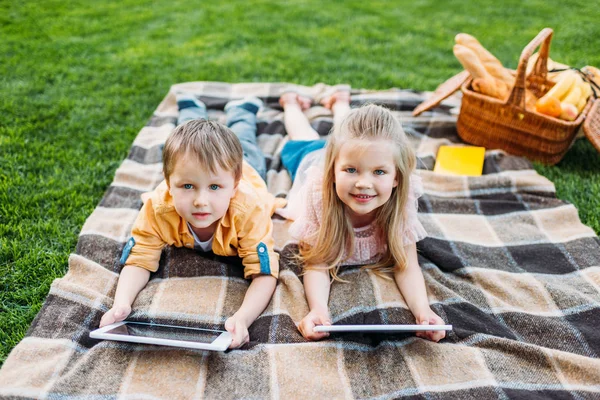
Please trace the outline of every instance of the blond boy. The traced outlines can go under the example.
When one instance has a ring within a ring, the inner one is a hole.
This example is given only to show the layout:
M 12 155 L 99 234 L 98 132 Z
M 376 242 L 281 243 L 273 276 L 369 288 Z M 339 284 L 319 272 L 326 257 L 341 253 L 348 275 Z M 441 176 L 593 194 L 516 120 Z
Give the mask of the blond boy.
M 225 323 L 225 329 L 233 335 L 232 348 L 238 347 L 249 341 L 248 328 L 267 306 L 275 289 L 279 268 L 279 256 L 274 251 L 271 216 L 275 208 L 281 206 L 267 190 L 264 180 L 256 170 L 264 171 L 264 160 L 256 144 L 256 113 L 261 104 L 259 99 L 253 98 L 228 103 L 226 107 L 229 128 L 215 122 L 197 118 L 206 116 L 206 106 L 192 97 L 178 97 L 180 112 L 180 122 L 189 121 L 179 125 L 167 139 L 163 154 L 163 170 L 165 179 L 154 191 L 143 196 L 145 201 L 132 230 L 129 254 L 123 254 L 126 260 L 118 281 L 113 307 L 102 317 L 100 327 L 123 320 L 130 314 L 132 305 L 136 297 L 149 281 L 150 273 L 157 270 L 163 247 L 167 245 L 194 248 L 224 256 L 240 256 L 244 267 L 244 277 L 252 280 L 241 306 Z

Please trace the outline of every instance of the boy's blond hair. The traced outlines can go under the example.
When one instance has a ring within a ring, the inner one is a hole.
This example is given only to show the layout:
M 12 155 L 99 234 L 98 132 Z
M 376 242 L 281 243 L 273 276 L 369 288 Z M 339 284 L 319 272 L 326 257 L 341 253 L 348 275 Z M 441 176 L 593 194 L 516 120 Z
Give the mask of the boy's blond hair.
M 379 233 L 387 245 L 387 249 L 378 263 L 363 267 L 372 270 L 380 276 L 395 270 L 402 270 L 406 267 L 407 258 L 402 239 L 406 222 L 406 216 L 403 212 L 408 199 L 410 175 L 414 171 L 416 163 L 415 155 L 399 122 L 388 109 L 376 105 L 368 105 L 352 110 L 330 134 L 326 148 L 323 185 L 323 210 L 321 228 L 312 235 L 317 244 L 313 247 L 300 243 L 300 256 L 306 265 L 326 264 L 333 278 L 338 281 L 337 271 L 343 260 L 345 250 L 350 256 L 354 251 L 354 233 L 352 225 L 346 214 L 344 204 L 337 195 L 335 187 L 335 162 L 341 147 L 346 141 L 354 139 L 367 140 L 388 140 L 393 143 L 396 178 L 399 184 L 394 188 L 388 201 L 377 210 L 376 225 Z
M 175 128 L 166 141 L 163 152 L 163 172 L 165 178 L 168 182 L 178 159 L 189 153 L 196 156 L 203 168 L 215 173 L 217 164 L 223 169 L 233 173 L 235 182 L 239 182 L 242 176 L 243 152 L 240 141 L 233 131 L 220 123 L 203 119 L 189 121 Z

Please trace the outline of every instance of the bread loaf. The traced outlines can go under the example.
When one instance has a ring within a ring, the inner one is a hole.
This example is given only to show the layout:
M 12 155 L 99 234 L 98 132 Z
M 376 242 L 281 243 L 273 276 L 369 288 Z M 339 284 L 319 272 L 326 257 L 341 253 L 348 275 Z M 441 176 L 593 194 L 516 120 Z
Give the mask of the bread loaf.
M 508 97 L 509 89 L 504 81 L 495 78 L 487 71 L 478 57 L 470 48 L 462 45 L 455 45 L 453 48 L 454 54 L 464 67 L 471 75 L 473 79 L 472 86 L 474 90 L 483 94 L 504 100 Z
M 465 46 L 457 44 L 453 46 L 453 51 L 455 55 L 459 61 L 463 66 L 471 75 L 475 79 L 488 79 L 493 78 L 487 71 L 480 60 L 477 56 L 472 50 Z
M 479 41 L 474 37 L 465 33 L 460 33 L 455 36 L 455 43 L 467 47 L 475 53 L 483 65 L 487 72 L 491 74 L 495 78 L 501 80 L 510 86 L 514 85 L 514 78 L 510 72 L 510 71 L 503 67 L 502 63 L 497 58 L 481 45 Z

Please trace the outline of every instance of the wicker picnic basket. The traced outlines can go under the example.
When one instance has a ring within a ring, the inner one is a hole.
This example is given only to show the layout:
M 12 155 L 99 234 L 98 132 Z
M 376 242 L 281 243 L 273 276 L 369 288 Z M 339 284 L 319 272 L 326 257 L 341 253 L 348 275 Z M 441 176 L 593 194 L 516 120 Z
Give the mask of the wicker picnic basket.
M 525 47 L 521 54 L 515 76 L 515 85 L 506 101 L 475 92 L 471 87 L 471 78 L 468 72 L 464 71 L 450 79 L 439 87 L 431 98 L 421 104 L 413 111 L 413 115 L 417 115 L 433 107 L 460 88 L 463 95 L 457 126 L 458 135 L 467 143 L 485 147 L 502 149 L 512 154 L 522 156 L 547 164 L 554 164 L 560 161 L 573 142 L 579 128 L 592 108 L 594 100 L 592 95 L 576 120 L 567 121 L 547 116 L 526 108 L 525 90 L 530 90 L 539 98 L 555 84 L 547 79 L 547 64 L 551 39 L 553 34 L 552 28 L 545 28 Z M 584 125 L 584 130 L 596 148 L 600 149 L 600 128 L 597 117 L 591 120 L 597 122 Z M 541 45 L 539 56 L 530 74 L 526 77 L 526 71 L 529 59 L 533 53 Z M 600 108 L 597 104 L 592 111 L 598 113 Z

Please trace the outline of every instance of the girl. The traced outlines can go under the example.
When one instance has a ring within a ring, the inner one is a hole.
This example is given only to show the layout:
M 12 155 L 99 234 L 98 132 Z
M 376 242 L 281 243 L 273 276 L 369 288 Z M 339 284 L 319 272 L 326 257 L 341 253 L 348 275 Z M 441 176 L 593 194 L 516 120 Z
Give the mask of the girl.
M 305 338 L 315 340 L 324 338 L 327 334 L 312 331 L 316 325 L 331 324 L 328 306 L 331 279 L 340 280 L 337 275 L 340 265 L 361 265 L 379 275 L 391 273 L 417 324 L 444 324 L 443 320 L 430 309 L 424 281 L 417 258 L 416 243 L 427 235 L 417 217 L 417 199 L 422 193 L 420 177 L 412 175 L 416 162 L 414 153 L 398 120 L 385 108 L 370 104 L 350 111 L 348 93 L 338 93 L 324 103 L 334 111 L 334 128 L 324 150 L 314 150 L 326 144 L 303 118 L 302 109 L 305 101 L 292 93 L 285 94 L 280 100 L 285 112 L 284 121 L 291 139 L 282 151 L 282 161 L 294 178 L 294 184 L 289 196 L 289 204 L 282 214 L 295 220 L 290 229 L 291 235 L 299 241 L 301 258 L 305 266 L 304 287 L 310 311 L 300 322 L 299 329 Z M 437 341 L 446 336 L 444 331 L 417 332 L 417 336 Z

